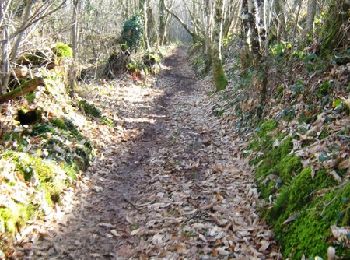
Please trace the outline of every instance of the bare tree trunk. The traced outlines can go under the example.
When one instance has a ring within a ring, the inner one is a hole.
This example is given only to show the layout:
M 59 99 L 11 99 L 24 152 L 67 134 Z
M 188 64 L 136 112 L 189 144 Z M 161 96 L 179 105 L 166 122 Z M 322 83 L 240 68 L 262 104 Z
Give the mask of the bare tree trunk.
M 164 45 L 165 41 L 166 26 L 165 13 L 165 0 L 159 0 L 159 35 L 159 44 L 160 46 Z
M 248 20 L 250 36 L 249 39 L 251 47 L 251 49 L 254 55 L 258 56 L 261 54 L 260 51 L 260 47 L 259 34 L 257 26 L 256 18 L 255 13 L 256 11 L 255 6 L 253 0 L 248 0 Z
M 21 31 L 18 35 L 16 39 L 15 45 L 13 46 L 11 54 L 11 59 L 14 60 L 16 59 L 18 52 L 19 47 L 22 41 L 25 31 Z M 31 0 L 26 0 L 25 11 L 23 17 L 22 28 L 26 24 L 29 18 L 31 13 L 31 9 L 33 4 L 33 1 Z
M 222 44 L 223 22 L 223 0 L 216 0 L 215 5 L 215 28 L 213 37 L 214 39 L 212 48 L 213 70 L 213 75 L 215 86 L 217 91 L 225 90 L 228 83 L 227 80 L 224 69 L 223 70 L 222 57 Z
M 157 34 L 155 28 L 155 21 L 152 8 L 151 9 L 150 2 L 148 2 L 146 13 L 147 15 L 147 30 L 148 30 L 147 34 L 148 36 L 148 40 L 150 47 L 155 45 L 154 44 L 157 42 L 156 36 Z
M 195 32 L 191 30 L 189 26 L 177 15 L 171 10 L 167 7 L 165 7 L 165 9 L 168 13 L 172 15 L 172 17 L 176 19 L 182 26 L 191 36 L 194 40 L 200 38 L 199 35 L 195 34 Z
M 306 25 L 304 33 L 304 37 L 311 36 L 311 39 L 313 39 L 313 30 L 314 18 L 316 14 L 317 1 L 315 0 L 309 0 L 308 3 L 307 12 L 307 16 Z
M 302 3 L 302 0 L 298 0 L 297 3 L 298 7 L 297 5 L 297 11 L 295 25 L 293 31 L 292 42 L 293 42 L 292 46 L 294 46 L 294 42 L 295 43 L 297 39 L 296 35 L 298 26 L 299 26 L 299 20 Z M 304 36 L 303 38 L 305 38 Z
M 143 15 L 144 23 L 144 40 L 146 49 L 149 50 L 150 48 L 149 35 L 148 20 L 148 16 L 147 12 L 149 5 L 149 0 L 140 0 L 139 3 L 139 8 Z
M 348 22 L 349 17 L 348 13 L 350 8 L 350 4 L 348 0 L 333 0 L 330 5 L 328 11 L 326 15 L 326 19 L 325 24 L 321 33 L 321 53 L 325 54 L 335 48 L 343 47 L 345 49 L 349 47 L 348 34 L 346 27 L 348 25 L 349 21 Z
M 211 33 L 210 22 L 212 14 L 210 12 L 210 2 L 209 0 L 205 0 L 205 8 L 204 10 L 207 27 L 206 25 L 205 30 L 205 54 L 207 55 L 207 59 L 205 59 L 205 73 L 208 73 L 210 70 L 212 66 L 212 47 L 211 49 L 212 41 L 212 37 Z
M 80 0 L 73 0 L 73 12 L 72 16 L 71 35 L 71 42 L 73 54 L 73 60 L 68 73 L 68 77 L 70 89 L 70 96 L 73 97 L 74 95 L 74 91 L 76 84 L 76 80 L 77 70 L 76 65 L 77 67 L 78 37 L 78 17 Z
M 277 38 L 278 42 L 281 42 L 282 40 L 286 40 L 286 32 L 285 13 L 285 1 L 287 0 L 275 0 L 275 11 L 277 15 L 277 23 L 276 27 L 277 31 Z
M 0 6 L 0 21 L 2 21 L 2 34 L 3 38 L 2 45 L 2 74 L 0 80 L 1 78 L 1 87 L 0 91 L 2 95 L 4 93 L 6 92 L 9 81 L 10 75 L 10 63 L 9 50 L 10 46 L 9 37 L 9 24 L 8 17 L 6 17 L 5 10 L 5 5 L 4 1 L 1 1 Z

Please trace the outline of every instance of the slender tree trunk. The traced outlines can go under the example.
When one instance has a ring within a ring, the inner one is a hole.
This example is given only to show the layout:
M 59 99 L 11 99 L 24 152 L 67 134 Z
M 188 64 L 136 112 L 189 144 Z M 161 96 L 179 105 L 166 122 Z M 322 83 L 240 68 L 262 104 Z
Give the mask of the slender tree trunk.
M 299 21 L 301 8 L 302 4 L 302 0 L 298 0 L 297 3 L 297 12 L 295 24 L 293 31 L 292 41 L 293 43 L 292 45 L 294 46 L 295 41 L 296 43 L 297 37 L 297 29 L 299 25 Z M 304 36 L 303 38 L 305 38 Z
M 161 46 L 165 44 L 165 38 L 166 28 L 165 11 L 165 0 L 159 0 L 159 45 Z
M 257 56 L 261 55 L 260 51 L 260 47 L 259 34 L 256 19 L 255 13 L 256 11 L 255 6 L 253 0 L 248 0 L 248 20 L 250 36 L 249 39 L 251 47 L 251 49 L 254 55 Z
M 223 70 L 222 57 L 222 44 L 223 22 L 223 0 L 216 0 L 215 5 L 215 22 L 214 39 L 212 48 L 213 70 L 213 75 L 215 86 L 217 91 L 225 90 L 228 83 L 227 80 L 224 69 Z
M 7 15 L 5 13 L 5 5 L 4 1 L 0 1 L 0 21 L 2 21 L 2 36 L 3 40 L 2 45 L 2 66 L 1 85 L 0 91 L 1 93 L 2 94 L 6 92 L 9 81 L 10 75 L 10 63 L 9 50 L 10 46 L 9 35 L 9 23 Z
M 144 41 L 146 49 L 149 50 L 150 48 L 149 36 L 148 19 L 148 12 L 147 12 L 149 5 L 149 0 L 140 0 L 139 3 L 139 9 L 143 16 L 144 24 Z
M 148 33 L 147 31 L 148 39 L 150 47 L 155 45 L 154 44 L 157 42 L 156 35 L 157 34 L 155 28 L 155 21 L 152 8 L 151 9 L 150 2 L 148 2 L 147 9 L 146 14 L 147 12 L 147 25 Z
M 73 54 L 73 60 L 68 73 L 68 77 L 70 89 L 70 96 L 73 97 L 74 95 L 75 88 L 76 84 L 77 66 L 78 46 L 78 17 L 80 0 L 73 0 L 73 12 L 72 16 L 71 35 L 71 42 Z
M 15 45 L 13 46 L 11 54 L 11 59 L 14 60 L 16 59 L 18 52 L 19 47 L 22 41 L 25 31 L 21 31 L 18 35 L 16 39 Z M 26 0 L 25 11 L 23 16 L 23 20 L 22 24 L 23 28 L 27 22 L 29 18 L 31 13 L 31 9 L 33 4 L 33 1 L 31 0 Z
M 307 13 L 307 17 L 305 31 L 304 30 L 303 36 L 307 38 L 309 35 L 312 40 L 313 38 L 313 30 L 314 18 L 316 14 L 317 1 L 315 0 L 309 0 L 308 2 Z
M 205 53 L 207 57 L 205 60 L 205 73 L 208 73 L 210 70 L 212 66 L 212 47 L 211 49 L 212 41 L 212 37 L 210 27 L 210 22 L 212 14 L 211 15 L 210 8 L 210 2 L 209 0 L 205 0 L 205 10 L 204 8 L 206 22 L 207 26 L 205 28 Z
M 347 32 L 346 27 L 348 24 L 350 4 L 348 0 L 333 0 L 330 5 L 328 11 L 326 15 L 326 20 L 321 35 L 321 53 L 325 54 L 335 48 L 343 47 L 348 49 L 349 44 Z
M 277 15 L 277 38 L 278 42 L 281 42 L 282 40 L 286 40 L 286 33 L 285 14 L 285 1 L 287 0 L 275 0 L 275 11 Z

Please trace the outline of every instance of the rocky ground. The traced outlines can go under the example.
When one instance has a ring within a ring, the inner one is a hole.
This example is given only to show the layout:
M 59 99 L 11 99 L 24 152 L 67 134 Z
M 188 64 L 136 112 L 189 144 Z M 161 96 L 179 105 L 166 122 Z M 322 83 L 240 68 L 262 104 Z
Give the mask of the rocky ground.
M 159 76 L 155 78 L 152 87 L 144 87 L 136 84 L 124 85 L 117 81 L 109 83 L 109 87 L 104 86 L 104 92 L 86 91 L 85 96 L 99 104 L 101 109 L 114 119 L 116 123 L 114 131 L 102 128 L 89 133 L 98 148 L 97 158 L 74 190 L 68 192 L 64 204 L 57 208 L 56 219 L 33 225 L 32 230 L 18 245 L 18 258 L 35 259 L 221 259 L 281 259 L 278 248 L 274 242 L 272 233 L 257 214 L 258 194 L 253 175 L 245 160 L 240 157 L 240 152 L 245 143 L 229 126 L 212 115 L 210 99 L 207 92 L 212 88 L 196 78 L 188 63 L 185 50 L 180 48 L 164 60 L 165 67 Z

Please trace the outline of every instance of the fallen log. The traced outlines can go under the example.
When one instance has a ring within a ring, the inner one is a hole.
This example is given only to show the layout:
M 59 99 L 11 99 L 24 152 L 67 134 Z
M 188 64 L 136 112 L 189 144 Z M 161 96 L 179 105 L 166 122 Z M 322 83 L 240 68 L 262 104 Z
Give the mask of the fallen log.
M 0 104 L 24 95 L 31 92 L 36 90 L 38 86 L 44 86 L 45 84 L 44 79 L 40 78 L 33 78 L 35 79 L 31 79 L 26 82 L 21 86 L 11 91 L 0 96 Z

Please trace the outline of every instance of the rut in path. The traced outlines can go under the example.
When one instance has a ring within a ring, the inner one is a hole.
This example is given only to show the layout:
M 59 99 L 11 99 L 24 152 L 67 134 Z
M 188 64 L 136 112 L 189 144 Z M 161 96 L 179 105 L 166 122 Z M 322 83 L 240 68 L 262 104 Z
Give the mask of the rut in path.
M 163 62 L 168 67 L 159 76 L 152 89 L 135 86 L 115 86 L 114 92 L 102 97 L 105 105 L 118 110 L 124 129 L 122 133 L 116 132 L 114 136 L 100 135 L 102 152 L 87 173 L 89 177 L 82 181 L 77 194 L 72 202 L 73 208 L 66 211 L 66 219 L 57 223 L 46 223 L 46 233 L 41 233 L 38 240 L 27 254 L 33 259 L 225 259 L 279 259 L 270 229 L 259 219 L 256 211 L 257 193 L 253 178 L 247 165 L 239 156 L 240 142 L 229 127 L 224 125 L 210 113 L 210 100 L 206 93 L 209 88 L 196 79 L 188 63 L 185 50 L 180 48 Z

